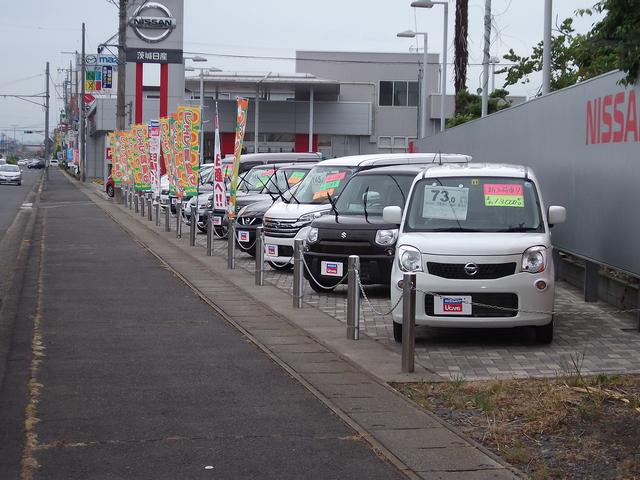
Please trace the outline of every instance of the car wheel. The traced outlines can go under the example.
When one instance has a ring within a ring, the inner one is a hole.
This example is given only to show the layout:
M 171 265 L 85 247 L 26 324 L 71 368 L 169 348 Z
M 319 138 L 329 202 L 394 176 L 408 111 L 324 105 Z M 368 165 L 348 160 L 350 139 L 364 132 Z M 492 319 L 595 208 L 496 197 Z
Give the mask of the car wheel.
M 285 265 L 279 264 L 269 261 L 268 264 L 273 268 L 276 270 L 281 271 L 289 271 L 293 269 L 293 265 L 289 263 Z
M 402 335 L 403 325 L 394 321 L 393 324 L 393 332 L 394 340 L 399 343 L 402 343 Z
M 328 293 L 334 291 L 337 286 L 337 284 L 332 286 L 322 286 L 317 283 L 313 278 L 308 278 L 308 281 L 311 288 L 317 293 Z
M 552 319 L 548 324 L 540 326 L 536 326 L 535 328 L 536 342 L 543 344 L 548 344 L 553 341 L 554 325 L 553 316 Z
M 114 196 L 114 187 L 108 184 L 106 192 L 109 197 L 113 198 Z

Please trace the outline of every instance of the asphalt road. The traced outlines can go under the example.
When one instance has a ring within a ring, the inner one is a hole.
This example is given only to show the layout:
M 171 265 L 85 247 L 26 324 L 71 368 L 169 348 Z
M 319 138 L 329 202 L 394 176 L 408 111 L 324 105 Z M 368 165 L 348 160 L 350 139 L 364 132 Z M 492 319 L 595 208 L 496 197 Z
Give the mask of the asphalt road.
M 371 448 L 325 406 L 221 318 L 73 186 L 58 171 L 50 172 L 35 227 L 6 380 L 0 394 L 0 478 L 73 479 L 115 478 L 196 479 L 403 478 L 398 471 L 375 455 Z
M 11 224 L 18 210 L 22 204 L 25 198 L 42 172 L 42 170 L 30 170 L 23 166 L 23 181 L 21 186 L 1 184 L 0 187 L 0 239 L 3 237 L 6 231 Z

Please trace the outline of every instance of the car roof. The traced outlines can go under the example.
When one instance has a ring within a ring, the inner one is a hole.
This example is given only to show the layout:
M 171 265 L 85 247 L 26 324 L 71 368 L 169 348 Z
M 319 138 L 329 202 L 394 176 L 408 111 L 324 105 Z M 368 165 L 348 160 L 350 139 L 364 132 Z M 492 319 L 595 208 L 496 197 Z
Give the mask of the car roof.
M 363 175 L 389 174 L 394 175 L 412 175 L 414 176 L 425 170 L 425 164 L 414 164 L 408 165 L 404 164 L 402 165 L 397 165 L 378 167 L 373 168 L 361 171 L 357 173 L 358 176 Z
M 284 152 L 280 153 L 271 153 L 243 154 L 240 159 L 241 163 L 246 162 L 267 162 L 272 163 L 278 160 L 286 161 L 288 159 L 322 159 L 322 154 L 317 152 Z
M 461 162 L 466 163 L 471 161 L 471 157 L 467 155 L 453 154 L 429 153 L 391 153 L 387 154 L 373 154 L 349 156 L 326 160 L 318 163 L 317 166 L 337 166 L 369 168 L 377 166 L 407 164 L 423 164 L 441 161 L 444 162 Z
M 422 178 L 437 177 L 458 177 L 465 176 L 488 177 L 503 177 L 526 178 L 532 177 L 533 173 L 528 167 L 519 165 L 492 163 L 470 163 L 466 164 L 446 164 L 429 166 L 423 170 Z
M 288 167 L 311 169 L 315 164 L 309 162 L 305 163 L 291 162 L 281 162 L 283 163 L 260 164 L 255 166 L 250 170 L 257 169 L 255 170 L 266 169 L 276 169 Z

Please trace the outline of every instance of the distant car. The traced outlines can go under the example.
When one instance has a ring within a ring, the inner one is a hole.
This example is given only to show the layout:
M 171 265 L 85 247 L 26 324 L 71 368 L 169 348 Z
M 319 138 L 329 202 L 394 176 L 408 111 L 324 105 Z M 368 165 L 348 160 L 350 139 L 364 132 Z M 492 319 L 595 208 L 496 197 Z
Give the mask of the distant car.
M 17 161 L 17 165 L 20 166 L 25 166 L 29 163 L 29 159 L 21 159 Z
M 52 166 L 58 166 L 59 164 L 58 160 L 56 159 L 51 159 L 49 165 Z
M 41 169 L 45 168 L 45 161 L 42 159 L 38 159 L 31 161 L 27 166 L 27 168 L 32 169 Z
M 105 189 L 106 193 L 108 196 L 113 198 L 115 193 L 115 186 L 114 181 L 111 175 L 110 175 L 107 180 L 105 184 Z
M 22 173 L 20 167 L 16 165 L 6 164 L 2 164 L 0 167 L 0 183 L 6 183 L 20 185 L 22 184 Z

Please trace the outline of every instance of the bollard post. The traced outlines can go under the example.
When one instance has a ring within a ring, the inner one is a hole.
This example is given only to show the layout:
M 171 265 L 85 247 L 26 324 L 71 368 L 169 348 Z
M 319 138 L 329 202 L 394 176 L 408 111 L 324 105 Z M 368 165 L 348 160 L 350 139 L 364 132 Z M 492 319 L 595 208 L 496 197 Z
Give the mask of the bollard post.
M 402 351 L 401 355 L 402 361 L 402 373 L 410 373 L 414 372 L 415 348 L 415 305 L 416 301 L 415 280 L 416 276 L 415 273 L 405 273 L 403 276 L 403 288 L 402 332 Z
M 350 255 L 348 259 L 348 271 L 347 276 L 348 282 L 347 305 L 347 338 L 351 340 L 359 340 L 360 310 L 360 292 L 357 280 L 357 272 L 360 268 L 360 260 L 358 255 Z
M 134 203 L 134 211 L 137 215 L 139 213 L 140 209 L 139 204 L 139 200 L 138 195 L 132 192 L 133 199 Z
M 304 269 L 303 260 L 303 239 L 294 239 L 294 254 L 293 287 L 293 307 L 301 309 L 303 306 Z
M 236 232 L 235 225 L 235 220 L 229 218 L 228 223 L 228 234 L 227 239 L 228 243 L 227 248 L 227 269 L 235 269 L 235 236 Z
M 144 218 L 146 216 L 145 211 L 145 206 L 146 200 L 144 192 L 139 192 L 138 197 L 139 197 L 140 205 L 140 210 L 141 216 Z
M 214 229 L 213 222 L 213 214 L 211 208 L 207 212 L 207 236 L 206 243 L 207 241 L 206 252 L 206 256 L 212 256 L 213 252 L 213 227 Z
M 165 204 L 165 232 L 169 232 L 171 231 L 170 220 L 171 216 L 170 203 L 170 199 L 167 199 L 166 203 Z
M 128 206 L 128 194 L 127 187 L 125 186 L 122 187 L 122 192 L 123 204 L 124 208 L 127 208 Z
M 195 246 L 196 240 L 196 223 L 197 209 L 195 205 L 190 205 L 191 216 L 190 227 L 190 246 Z
M 156 196 L 155 199 L 156 199 L 155 206 L 155 224 L 158 228 L 160 225 L 160 196 Z
M 131 210 L 133 207 L 133 194 L 129 186 L 128 188 L 128 201 L 129 209 Z
M 182 234 L 182 215 L 181 211 L 182 209 L 182 205 L 181 201 L 178 200 L 176 203 L 176 238 L 181 238 Z
M 264 286 L 264 241 L 263 226 L 257 226 L 256 230 L 255 245 L 255 284 L 259 286 Z
M 114 199 L 118 205 L 122 203 L 122 192 L 120 187 L 114 187 Z
M 153 221 L 153 194 L 154 193 L 150 192 L 147 195 L 147 217 L 148 221 Z

